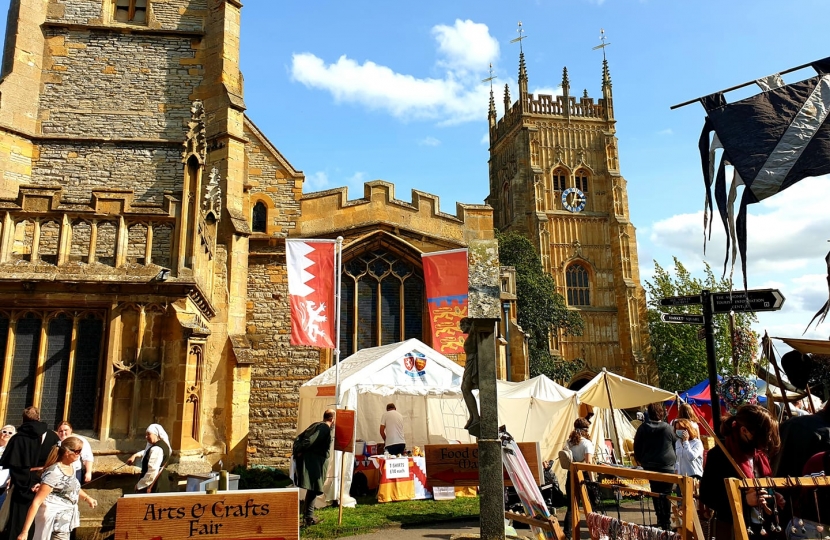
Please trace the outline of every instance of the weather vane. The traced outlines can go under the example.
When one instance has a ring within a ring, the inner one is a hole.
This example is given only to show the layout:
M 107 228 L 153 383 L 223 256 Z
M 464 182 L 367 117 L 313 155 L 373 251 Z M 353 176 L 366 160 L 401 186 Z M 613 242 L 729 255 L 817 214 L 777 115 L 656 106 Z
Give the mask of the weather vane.
M 522 40 L 528 37 L 523 35 L 523 28 L 522 23 L 520 20 L 518 23 L 518 27 L 517 31 L 519 35 L 520 36 L 510 41 L 510 43 L 512 43 L 519 42 L 520 46 L 520 53 L 523 53 L 522 46 Z
M 497 78 L 497 77 L 493 75 L 493 65 L 491 62 L 489 65 L 489 77 L 482 80 L 482 83 L 490 82 L 491 89 L 492 91 L 492 81 Z
M 592 48 L 592 50 L 602 49 L 603 53 L 603 60 L 606 60 L 605 51 L 605 47 L 606 47 L 611 44 L 610 43 L 606 43 L 606 37 L 605 32 L 603 28 L 601 28 L 601 34 L 599 37 L 602 43 L 599 45 Z

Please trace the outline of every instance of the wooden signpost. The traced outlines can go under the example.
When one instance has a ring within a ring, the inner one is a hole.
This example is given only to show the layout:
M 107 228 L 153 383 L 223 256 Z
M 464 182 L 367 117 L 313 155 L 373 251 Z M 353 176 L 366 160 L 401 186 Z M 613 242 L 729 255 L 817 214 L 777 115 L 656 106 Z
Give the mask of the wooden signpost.
M 425 455 L 427 480 L 430 486 L 479 486 L 479 459 L 478 444 L 454 444 L 452 445 L 426 445 L 424 449 Z M 530 468 L 537 485 L 542 485 L 542 475 L 539 444 L 535 442 L 519 442 L 518 446 Z M 512 485 L 505 471 L 505 485 Z
M 227 491 L 214 494 L 184 493 L 129 495 L 117 500 L 115 540 L 180 540 L 192 538 L 218 540 L 299 540 L 299 490 L 295 488 L 284 489 Z
M 735 312 L 779 311 L 786 298 L 776 289 L 759 289 L 757 290 L 735 291 L 714 293 L 703 289 L 699 295 L 692 295 L 668 297 L 660 299 L 660 306 L 681 306 L 702 305 L 702 315 L 690 314 L 661 314 L 661 321 L 669 323 L 692 324 L 702 324 L 704 328 L 714 432 L 720 433 L 720 398 L 718 394 L 718 384 L 713 319 L 715 314 Z

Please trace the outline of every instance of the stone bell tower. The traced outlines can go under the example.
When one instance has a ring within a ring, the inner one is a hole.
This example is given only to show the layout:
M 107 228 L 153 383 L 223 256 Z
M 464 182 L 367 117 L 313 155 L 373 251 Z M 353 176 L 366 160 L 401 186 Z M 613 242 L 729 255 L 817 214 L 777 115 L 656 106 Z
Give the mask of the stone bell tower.
M 487 201 L 495 210 L 495 226 L 503 232 L 516 231 L 528 237 L 536 247 L 545 270 L 553 276 L 570 309 L 578 311 L 586 323 L 583 336 L 553 335 L 551 351 L 566 360 L 583 359 L 591 371 L 596 372 L 604 368 L 641 381 L 651 380 L 656 372 L 649 356 L 645 296 L 639 277 L 635 226 L 630 222 L 626 183 L 620 171 L 611 79 L 607 61 L 603 58 L 601 96 L 597 103 L 584 91 L 580 97 L 573 95 L 567 69 L 563 69 L 562 96 L 528 94 L 527 70 L 523 51 L 519 58 L 518 99 L 512 103 L 509 90 L 505 85 L 503 117 L 498 120 L 492 89 L 488 116 L 490 140 L 489 191 Z M 579 380 L 591 374 L 585 373 L 575 377 Z

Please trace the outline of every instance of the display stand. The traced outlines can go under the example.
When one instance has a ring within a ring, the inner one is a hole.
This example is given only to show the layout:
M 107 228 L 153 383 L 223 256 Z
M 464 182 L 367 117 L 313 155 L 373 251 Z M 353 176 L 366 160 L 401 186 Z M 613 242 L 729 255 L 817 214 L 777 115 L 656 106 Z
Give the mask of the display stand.
M 587 472 L 619 479 L 619 489 L 634 491 L 641 495 L 659 496 L 659 494 L 644 490 L 636 486 L 637 480 L 655 481 L 676 484 L 680 487 L 681 497 L 666 496 L 670 500 L 681 503 L 680 521 L 681 525 L 678 531 L 681 540 L 704 539 L 703 531 L 694 503 L 694 485 L 692 477 L 634 469 L 582 463 L 572 463 L 571 468 L 571 528 L 574 538 L 579 538 L 579 516 L 577 503 L 581 499 L 586 523 L 588 522 L 588 516 L 593 510 L 587 486 L 585 482 Z M 630 487 L 626 487 L 626 483 L 635 484 Z
M 729 499 L 733 522 L 735 540 L 748 540 L 746 523 L 744 518 L 742 490 L 763 488 L 816 489 L 823 488 L 830 488 L 830 477 L 824 476 L 817 477 L 740 479 L 734 478 L 725 479 L 727 487 L 727 494 Z M 784 523 L 782 527 L 788 525 Z

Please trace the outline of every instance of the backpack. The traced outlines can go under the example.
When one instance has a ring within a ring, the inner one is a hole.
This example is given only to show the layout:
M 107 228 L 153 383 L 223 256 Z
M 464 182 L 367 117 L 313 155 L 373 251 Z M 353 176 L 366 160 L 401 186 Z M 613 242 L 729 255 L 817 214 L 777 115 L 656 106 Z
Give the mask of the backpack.
M 558 456 L 560 465 L 564 470 L 569 470 L 573 459 L 572 453 L 570 449 L 566 447 L 559 451 Z
M 311 436 L 315 433 L 318 426 L 321 422 L 315 422 L 309 426 L 294 439 L 292 446 L 292 454 L 295 458 L 298 457 L 311 446 Z

